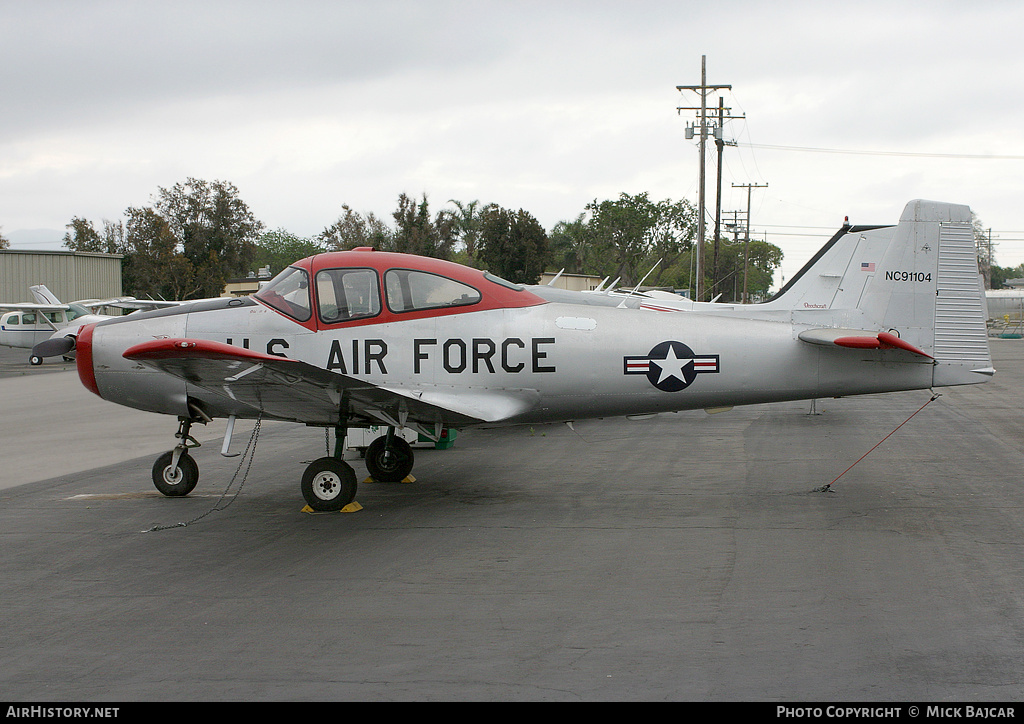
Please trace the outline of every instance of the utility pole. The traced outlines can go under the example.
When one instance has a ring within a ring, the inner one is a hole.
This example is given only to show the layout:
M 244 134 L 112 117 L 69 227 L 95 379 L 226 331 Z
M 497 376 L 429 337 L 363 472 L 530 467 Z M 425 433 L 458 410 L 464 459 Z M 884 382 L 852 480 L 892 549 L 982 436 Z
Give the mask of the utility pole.
M 715 228 L 713 240 L 712 293 L 713 296 L 721 280 L 721 271 L 719 261 L 719 253 L 721 225 L 722 177 L 723 155 L 724 145 L 736 146 L 736 141 L 725 141 L 724 136 L 724 120 L 734 118 L 731 114 L 731 108 L 724 107 L 724 99 L 719 96 L 718 117 L 718 124 L 715 130 L 715 140 L 717 148 L 717 188 L 715 222 Z
M 985 289 L 992 289 L 992 275 L 993 255 L 992 230 L 990 227 L 987 231 L 986 249 L 984 269 Z
M 725 143 L 723 138 L 724 114 L 724 103 L 723 98 L 719 96 L 718 117 L 718 125 L 715 133 L 717 152 L 717 186 L 716 203 L 715 224 L 713 240 L 712 285 L 711 295 L 715 296 L 720 279 L 719 258 L 719 252 L 721 220 L 722 175 L 723 153 Z
M 751 190 L 754 188 L 765 188 L 769 185 L 767 184 L 732 184 L 733 188 L 746 188 L 748 193 L 748 197 L 746 221 L 746 229 L 744 243 L 744 262 L 743 289 L 741 303 L 745 304 L 748 303 L 748 270 L 749 248 L 751 225 Z
M 709 125 L 707 121 L 707 104 L 708 94 L 713 91 L 723 89 L 731 89 L 731 85 L 708 85 L 706 79 L 706 56 L 702 55 L 701 68 L 701 84 L 697 86 L 677 86 L 678 91 L 689 90 L 700 94 L 701 104 L 699 108 L 694 107 L 690 108 L 678 107 L 676 111 L 689 110 L 700 110 L 699 126 L 687 126 L 687 138 L 692 138 L 695 129 L 699 127 L 699 183 L 697 252 L 697 267 L 695 291 L 695 301 L 703 301 L 704 238 L 705 234 L 705 149 Z

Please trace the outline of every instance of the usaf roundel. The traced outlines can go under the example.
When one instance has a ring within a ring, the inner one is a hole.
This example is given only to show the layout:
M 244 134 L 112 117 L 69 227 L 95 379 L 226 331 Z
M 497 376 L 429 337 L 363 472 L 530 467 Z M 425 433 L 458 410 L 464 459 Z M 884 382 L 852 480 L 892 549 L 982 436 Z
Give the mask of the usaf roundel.
M 695 380 L 699 373 L 719 373 L 719 355 L 695 355 L 687 345 L 677 341 L 665 341 L 657 345 L 645 356 L 624 356 L 624 375 L 646 375 L 648 379 L 657 389 L 668 392 L 675 392 L 683 390 Z

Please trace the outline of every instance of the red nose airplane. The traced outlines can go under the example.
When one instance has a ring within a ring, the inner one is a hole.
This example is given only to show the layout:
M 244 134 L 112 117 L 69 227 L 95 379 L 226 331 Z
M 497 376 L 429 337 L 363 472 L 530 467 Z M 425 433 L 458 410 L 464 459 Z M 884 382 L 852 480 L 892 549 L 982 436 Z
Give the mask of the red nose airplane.
M 169 497 L 189 494 L 199 479 L 189 427 L 218 417 L 229 418 L 228 436 L 236 419 L 273 419 L 335 429 L 335 453 L 310 463 L 302 477 L 302 495 L 313 510 L 339 510 L 354 499 L 357 484 L 354 469 L 341 459 L 347 428 L 385 425 L 389 431 L 369 445 L 365 462 L 372 478 L 401 481 L 412 470 L 414 452 L 396 430 L 410 428 L 437 441 L 446 429 L 550 422 L 982 383 L 993 374 L 969 208 L 917 200 L 907 205 L 898 226 L 843 227 L 771 301 L 752 305 L 697 303 L 650 304 L 642 296 L 568 292 L 548 287 L 515 285 L 482 271 L 439 260 L 367 249 L 321 254 L 294 263 L 252 297 L 203 301 L 103 322 L 83 329 L 77 341 L 77 365 L 83 385 L 106 400 L 179 418 L 178 445 L 157 460 L 152 473 L 156 487 Z

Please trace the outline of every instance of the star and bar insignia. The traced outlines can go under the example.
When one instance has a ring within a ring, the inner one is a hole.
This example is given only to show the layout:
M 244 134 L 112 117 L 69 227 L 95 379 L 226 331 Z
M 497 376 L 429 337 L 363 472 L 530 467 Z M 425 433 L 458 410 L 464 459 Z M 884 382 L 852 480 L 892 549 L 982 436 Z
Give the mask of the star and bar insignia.
M 719 355 L 697 355 L 686 345 L 677 341 L 665 341 L 657 345 L 645 356 L 624 356 L 624 375 L 646 375 L 651 384 L 658 389 L 667 392 L 675 392 L 687 388 L 700 373 L 716 373 L 720 372 Z

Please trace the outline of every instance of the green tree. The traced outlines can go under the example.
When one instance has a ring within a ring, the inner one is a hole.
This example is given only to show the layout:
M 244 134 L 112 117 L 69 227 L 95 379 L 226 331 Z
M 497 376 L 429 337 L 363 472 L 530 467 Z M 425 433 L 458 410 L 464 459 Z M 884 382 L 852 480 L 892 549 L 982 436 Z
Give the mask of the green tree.
M 1016 267 L 1003 267 L 996 265 L 991 266 L 991 289 L 998 289 L 1009 288 L 1006 282 L 1011 279 L 1015 279 L 1024 278 L 1024 263 Z
M 474 200 L 465 204 L 455 199 L 450 199 L 449 202 L 455 205 L 458 211 L 455 217 L 457 243 L 461 245 L 459 250 L 460 261 L 470 266 L 474 266 L 478 253 L 478 249 L 483 220 L 479 200 Z
M 748 301 L 766 298 L 773 281 L 774 271 L 782 264 L 783 252 L 778 246 L 762 241 L 751 239 L 748 244 L 740 243 L 721 243 L 720 248 L 720 273 L 718 285 L 713 291 L 714 294 L 722 294 L 721 301 L 743 301 L 744 272 L 746 273 Z
M 450 259 L 453 253 L 457 232 L 457 222 L 453 212 L 442 210 L 431 218 L 426 194 L 422 195 L 422 200 L 418 202 L 403 193 L 399 196 L 397 209 L 393 214 L 396 224 L 393 247 L 394 251 L 444 259 Z
M 219 296 L 228 278 L 247 274 L 255 257 L 257 236 L 263 227 L 240 198 L 233 184 L 222 181 L 209 182 L 190 178 L 168 189 L 160 188 L 151 207 L 130 207 L 125 211 L 126 222 L 103 220 L 103 232 L 98 232 L 91 221 L 75 216 L 67 227 L 63 245 L 72 250 L 122 254 L 123 281 L 126 292 L 140 297 L 150 296 L 171 299 Z
M 713 288 L 712 298 L 717 297 L 723 302 L 741 302 L 742 298 L 745 270 L 747 278 L 748 302 L 766 297 L 773 281 L 774 272 L 781 264 L 783 253 L 780 247 L 764 241 L 751 240 L 745 249 L 744 243 L 721 239 L 719 258 L 720 274 L 718 284 Z M 695 264 L 696 246 L 679 256 L 676 262 L 663 274 L 663 282 L 678 288 L 695 288 Z M 712 288 L 711 270 L 707 269 L 705 273 L 704 286 L 707 290 Z M 705 259 L 710 258 L 710 240 L 705 245 Z
M 979 270 L 983 277 L 985 289 L 997 289 L 993 282 L 994 259 L 991 247 L 991 230 L 985 228 L 983 223 L 977 215 L 972 211 L 972 228 L 977 250 L 977 258 Z
M 547 234 L 537 220 L 529 213 L 521 209 L 515 212 L 492 204 L 483 209 L 479 255 L 480 259 L 490 271 L 512 282 L 536 285 L 550 258 Z
M 75 216 L 66 226 L 68 230 L 63 237 L 63 246 L 73 251 L 86 252 L 102 252 L 102 241 L 92 222 L 84 218 Z
M 1 234 L 0 235 L 0 249 L 4 249 L 9 248 L 10 243 L 8 239 Z
M 160 188 L 154 203 L 154 210 L 166 220 L 171 231 L 179 242 L 181 251 L 192 267 L 199 297 L 217 296 L 221 293 L 228 278 L 247 274 L 255 257 L 255 240 L 264 227 L 239 197 L 238 188 L 226 181 L 207 182 L 199 179 L 189 178 L 183 183 L 179 183 L 169 188 Z
M 98 253 L 123 254 L 123 225 L 119 222 L 103 220 L 104 229 L 102 233 L 98 232 L 92 222 L 81 217 L 73 217 L 72 221 L 66 225 L 67 230 L 63 239 L 63 246 L 74 251 Z
M 584 273 L 587 268 L 592 244 L 591 231 L 586 221 L 586 213 L 580 213 L 574 221 L 561 221 L 555 224 L 549 237 L 553 265 L 570 273 L 575 274 Z
M 384 222 L 371 212 L 364 216 L 353 210 L 347 204 L 342 206 L 343 213 L 334 224 L 325 228 L 315 240 L 329 250 L 347 250 L 359 247 L 371 247 L 382 250 L 391 250 L 394 245 L 394 231 Z
M 688 251 L 695 237 L 696 213 L 690 202 L 666 200 L 652 203 L 645 192 L 634 196 L 622 192 L 617 200 L 592 201 L 586 208 L 590 215 L 587 225 L 590 234 L 588 272 L 620 279 L 624 285 L 634 284 L 653 270 L 646 283 L 651 286 L 661 284 L 665 269 L 673 265 L 684 252 Z
M 123 285 L 126 293 L 142 298 L 149 297 L 160 299 L 178 300 L 200 295 L 202 287 L 191 261 L 180 252 L 178 240 L 166 219 L 150 207 L 136 208 L 130 207 L 126 212 L 126 219 L 123 250 L 125 255 L 122 263 Z
M 272 274 L 276 274 L 291 264 L 296 261 L 322 252 L 326 250 L 324 245 L 321 241 L 314 239 L 305 239 L 283 229 L 265 232 L 258 237 L 255 243 L 256 249 L 253 264 L 259 268 L 269 266 Z

